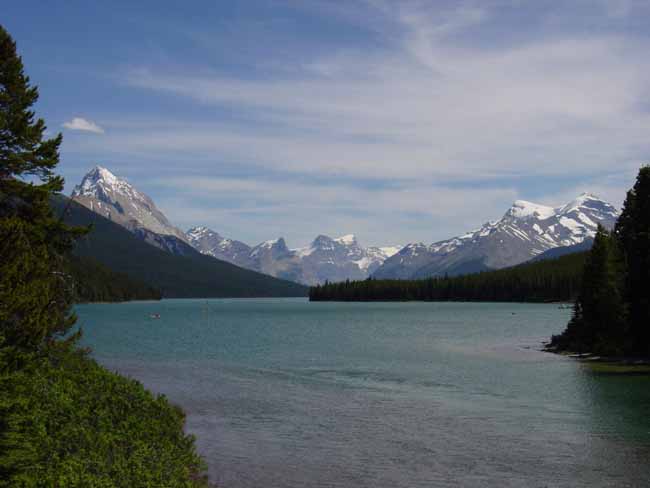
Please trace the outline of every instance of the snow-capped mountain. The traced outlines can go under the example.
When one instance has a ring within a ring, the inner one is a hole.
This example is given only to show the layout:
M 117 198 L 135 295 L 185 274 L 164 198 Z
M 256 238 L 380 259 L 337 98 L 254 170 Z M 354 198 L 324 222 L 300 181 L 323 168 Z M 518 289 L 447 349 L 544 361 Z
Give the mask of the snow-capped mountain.
M 364 248 L 360 246 L 355 236 L 350 234 L 334 239 L 324 235 L 317 236 L 308 247 L 296 249 L 295 254 L 300 258 L 302 265 L 303 282 L 314 284 L 329 281 L 339 281 L 359 279 L 365 279 L 381 265 L 387 257 L 397 252 L 399 246 L 381 248 L 377 247 Z
M 260 272 L 276 277 L 307 284 L 303 277 L 302 268 L 300 260 L 293 251 L 288 248 L 284 238 L 264 241 L 251 249 L 247 266 Z
M 187 240 L 193 247 L 202 253 L 240 266 L 250 268 L 251 266 L 246 264 L 252 248 L 243 242 L 222 237 L 221 235 L 204 226 L 190 228 L 186 234 Z
M 189 230 L 187 234 L 189 243 L 201 252 L 231 262 L 240 266 L 262 272 L 266 274 L 307 284 L 322 283 L 326 281 L 340 281 L 348 279 L 365 279 L 383 263 L 385 259 L 398 251 L 400 246 L 386 247 L 374 247 L 364 248 L 359 245 L 354 235 L 348 235 L 333 239 L 324 235 L 317 236 L 308 247 L 294 249 L 289 249 L 283 238 L 263 242 L 252 248 L 241 242 L 225 238 L 205 227 L 198 227 Z
M 489 269 L 497 269 L 523 263 L 550 249 L 565 246 L 572 246 L 594 237 L 598 223 L 608 228 L 613 227 L 618 216 L 617 210 L 610 204 L 591 194 L 585 193 L 565 205 L 555 208 L 520 200 L 516 201 L 499 221 L 486 223 L 480 228 L 461 236 L 427 245 L 421 243 L 409 244 L 396 254 L 386 260 L 373 276 L 379 278 L 420 278 L 446 274 L 459 274 Z
M 507 267 L 527 261 L 551 249 L 581 244 L 593 237 L 599 223 L 611 229 L 619 214 L 613 206 L 591 194 L 583 194 L 567 204 L 555 208 L 520 200 L 516 201 L 499 221 L 486 223 L 480 228 L 461 236 L 428 245 L 417 243 L 401 246 L 363 248 L 352 234 L 334 238 L 319 234 L 306 248 L 290 249 L 283 238 L 266 241 L 252 247 L 243 242 L 224 237 L 206 227 L 195 227 L 184 233 L 170 223 L 149 197 L 105 168 L 98 166 L 90 171 L 72 193 L 73 198 L 93 211 L 127 228 L 146 242 L 175 254 L 184 254 L 195 250 L 242 267 L 277 277 L 311 285 L 326 282 L 364 279 L 370 276 L 381 278 L 419 278 L 444 274 L 457 274 Z
M 100 166 L 97 166 L 85 175 L 81 183 L 74 188 L 71 197 L 91 210 L 127 228 L 152 244 L 163 248 L 176 247 L 175 238 L 187 243 L 186 235 L 179 229 L 173 226 L 165 216 L 155 205 L 151 198 L 136 189 L 124 179 L 116 176 L 108 170 Z
M 73 199 L 95 212 L 125 227 L 146 242 L 174 254 L 185 254 L 193 248 L 206 255 L 249 269 L 277 277 L 308 284 L 349 279 L 363 279 L 379 267 L 387 257 L 398 251 L 400 247 L 372 248 L 361 248 L 353 234 L 333 239 L 326 236 L 318 236 L 307 248 L 289 249 L 283 238 L 267 241 L 252 247 L 243 242 L 227 238 L 208 228 L 201 226 L 192 228 L 186 233 L 175 227 L 155 205 L 151 198 L 136 189 L 133 185 L 98 165 L 86 174 L 80 184 L 75 187 L 71 195 Z

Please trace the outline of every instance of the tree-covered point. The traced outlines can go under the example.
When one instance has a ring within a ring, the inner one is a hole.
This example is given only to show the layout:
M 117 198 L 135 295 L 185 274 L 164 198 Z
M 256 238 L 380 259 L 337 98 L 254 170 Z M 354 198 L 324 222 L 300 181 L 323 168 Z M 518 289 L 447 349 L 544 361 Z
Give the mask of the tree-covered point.
M 600 228 L 583 270 L 582 286 L 574 307 L 573 315 L 564 333 L 551 338 L 550 348 L 560 351 L 587 352 L 610 356 L 617 355 L 650 357 L 650 294 L 647 287 L 650 282 L 650 166 L 644 166 L 639 172 L 635 185 L 628 193 L 620 216 L 612 234 Z
M 72 487 L 138 488 L 167 487 L 195 488 L 206 485 L 202 463 L 195 451 L 193 439 L 183 433 L 183 414 L 163 397 L 155 397 L 134 381 L 109 372 L 94 362 L 76 344 L 79 334 L 70 332 L 76 320 L 70 308 L 75 296 L 69 255 L 74 243 L 87 229 L 70 227 L 51 211 L 50 200 L 63 189 L 63 179 L 53 173 L 59 160 L 60 135 L 44 141 L 45 123 L 30 109 L 39 96 L 36 87 L 31 87 L 11 36 L 0 25 L 0 487 Z
M 565 350 L 571 350 L 576 352 L 591 351 L 598 351 L 602 353 L 615 354 L 622 349 L 623 333 L 623 308 L 617 280 L 615 257 L 615 244 L 609 233 L 601 227 L 596 234 L 593 246 L 585 262 L 582 273 L 583 277 L 580 291 L 574 306 L 573 315 L 563 335 L 552 338 L 552 346 Z M 611 331 L 616 331 L 617 336 L 615 339 Z
M 423 280 L 383 280 L 369 279 L 362 281 L 349 281 L 315 286 L 310 289 L 310 301 L 393 301 L 425 300 L 438 301 L 499 301 L 534 302 L 569 301 L 575 298 L 580 287 L 581 271 L 587 254 L 583 252 L 566 255 L 555 259 L 527 263 L 504 269 L 452 277 L 436 277 Z
M 626 314 L 626 320 L 631 343 L 629 350 L 638 354 L 650 356 L 650 293 L 648 289 L 650 282 L 650 166 L 645 166 L 640 170 L 633 188 L 628 191 L 621 214 L 615 229 L 614 236 L 616 247 L 616 254 L 615 259 L 618 263 L 618 270 L 620 281 L 616 280 L 623 298 Z

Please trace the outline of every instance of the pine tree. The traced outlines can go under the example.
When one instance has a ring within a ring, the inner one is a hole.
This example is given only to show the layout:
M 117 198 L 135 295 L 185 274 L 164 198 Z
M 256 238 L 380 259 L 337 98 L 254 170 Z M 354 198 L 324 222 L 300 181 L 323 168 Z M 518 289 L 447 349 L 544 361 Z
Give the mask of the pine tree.
M 63 189 L 63 179 L 53 173 L 59 160 L 60 135 L 44 141 L 45 122 L 36 118 L 31 108 L 38 98 L 37 88 L 30 86 L 29 79 L 23 72 L 22 59 L 17 55 L 15 43 L 5 29 L 0 26 L 0 345 L 26 350 L 37 350 L 65 334 L 74 323 L 74 317 L 69 313 L 70 299 L 63 269 L 63 255 L 70 249 L 74 238 L 83 231 L 68 228 L 52 214 L 49 204 L 51 196 Z
M 620 249 L 625 270 L 624 275 L 624 298 L 628 308 L 628 318 L 630 333 L 631 352 L 650 357 L 650 295 L 648 288 L 650 281 L 650 166 L 644 166 L 639 172 L 634 186 L 627 194 L 623 209 L 616 226 L 615 233 Z
M 207 487 L 202 460 L 196 453 L 193 438 L 183 432 L 184 415 L 180 409 L 151 394 L 135 381 L 109 372 L 71 345 L 74 337 L 58 341 L 74 323 L 74 316 L 70 314 L 70 279 L 65 275 L 64 258 L 76 236 L 85 231 L 67 228 L 52 212 L 49 205 L 51 197 L 62 189 L 63 180 L 53 174 L 59 158 L 58 149 L 62 137 L 43 140 L 45 125 L 30 109 L 37 98 L 37 90 L 30 86 L 10 36 L 0 26 L 0 487 L 144 486 Z
M 622 352 L 622 344 L 624 321 L 623 310 L 616 272 L 615 246 L 610 234 L 603 228 L 599 227 L 588 259 L 585 265 L 580 298 L 584 320 L 589 328 L 589 340 L 592 351 L 603 354 L 616 354 Z
M 554 336 L 550 345 L 559 349 L 577 352 L 590 352 L 609 355 L 617 355 L 622 353 L 624 349 L 623 341 L 625 336 L 623 307 L 618 284 L 614 241 L 605 229 L 599 226 L 590 252 L 584 265 L 580 293 L 574 305 L 572 317 L 565 331 L 559 336 Z

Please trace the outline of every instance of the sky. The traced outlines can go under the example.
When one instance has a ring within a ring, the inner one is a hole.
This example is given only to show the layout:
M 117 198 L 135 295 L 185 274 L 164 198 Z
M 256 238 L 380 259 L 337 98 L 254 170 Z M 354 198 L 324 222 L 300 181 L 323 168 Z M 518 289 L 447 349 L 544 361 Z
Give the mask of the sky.
M 318 234 L 334 236 L 355 233 L 361 245 L 389 245 L 435 241 L 461 234 L 500 217 L 516 198 L 557 206 L 588 190 L 620 206 L 640 166 L 650 158 L 650 1 L 618 0 L 561 1 L 491 1 L 273 0 L 58 2 L 3 2 L 0 22 L 15 39 L 28 75 L 41 92 L 36 113 L 47 121 L 49 135 L 63 132 L 60 169 L 68 193 L 94 165 L 105 166 L 149 195 L 172 222 L 183 229 L 203 224 L 224 235 L 252 244 L 283 236 L 291 248 L 306 245 Z

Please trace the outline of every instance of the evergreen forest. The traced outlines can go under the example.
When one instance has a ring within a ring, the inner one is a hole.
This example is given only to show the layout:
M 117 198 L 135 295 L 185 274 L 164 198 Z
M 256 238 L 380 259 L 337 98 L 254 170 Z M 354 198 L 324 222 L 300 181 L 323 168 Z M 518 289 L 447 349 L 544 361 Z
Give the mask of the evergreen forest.
M 119 302 L 137 300 L 160 300 L 162 296 L 160 291 L 149 285 L 134 279 L 124 273 L 115 272 L 92 257 L 72 255 L 67 258 L 66 269 L 72 281 L 74 301 L 79 303 L 94 302 Z
M 650 293 L 647 286 L 650 281 L 650 166 L 645 166 L 640 170 L 633 188 L 628 191 L 621 214 L 612 233 L 600 227 L 582 271 L 581 289 L 575 302 L 571 320 L 563 333 L 552 338 L 549 348 L 558 351 L 585 352 L 607 356 L 650 357 Z
M 315 301 L 335 300 L 340 301 L 408 301 L 412 300 L 437 301 L 483 301 L 528 302 L 572 301 L 578 294 L 582 276 L 581 271 L 587 255 L 586 251 L 564 255 L 558 258 L 531 262 L 509 268 L 451 277 L 447 276 L 430 278 L 421 280 L 381 280 L 370 278 L 363 281 L 350 281 L 320 285 L 310 288 L 310 300 Z

